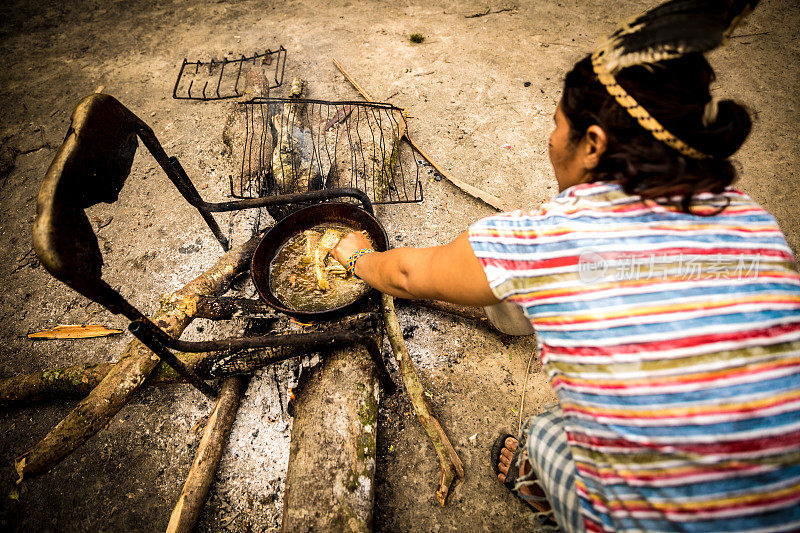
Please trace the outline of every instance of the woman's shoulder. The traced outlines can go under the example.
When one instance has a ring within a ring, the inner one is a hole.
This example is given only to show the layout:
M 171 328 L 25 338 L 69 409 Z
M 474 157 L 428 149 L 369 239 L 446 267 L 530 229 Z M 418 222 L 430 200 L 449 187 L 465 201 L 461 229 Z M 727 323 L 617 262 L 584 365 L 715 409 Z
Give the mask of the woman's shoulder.
M 588 217 L 592 218 L 613 216 L 615 212 L 624 211 L 641 200 L 637 197 L 628 195 L 616 184 L 599 182 L 581 184 L 567 188 L 554 197 L 533 209 L 523 209 L 496 214 L 485 218 L 476 223 L 473 227 L 508 228 L 506 229 L 544 226 L 555 224 L 564 224 L 573 219 Z

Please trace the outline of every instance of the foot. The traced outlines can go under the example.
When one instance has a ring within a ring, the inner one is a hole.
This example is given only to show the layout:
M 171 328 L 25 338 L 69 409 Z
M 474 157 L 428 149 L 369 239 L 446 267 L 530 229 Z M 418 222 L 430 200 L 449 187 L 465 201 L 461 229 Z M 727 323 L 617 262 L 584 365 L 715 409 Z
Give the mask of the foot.
M 512 437 L 507 437 L 504 443 L 504 447 L 501 450 L 498 467 L 500 471 L 498 475 L 499 480 L 504 483 L 512 460 L 518 446 L 518 441 Z M 531 485 L 525 484 L 519 487 L 519 493 L 530 496 L 545 497 L 544 492 L 536 485 Z M 537 501 L 525 500 L 525 502 L 537 511 L 546 512 L 550 510 L 550 504 L 546 501 Z M 519 472 L 520 477 L 527 475 L 532 470 L 532 466 L 526 458 L 520 467 Z

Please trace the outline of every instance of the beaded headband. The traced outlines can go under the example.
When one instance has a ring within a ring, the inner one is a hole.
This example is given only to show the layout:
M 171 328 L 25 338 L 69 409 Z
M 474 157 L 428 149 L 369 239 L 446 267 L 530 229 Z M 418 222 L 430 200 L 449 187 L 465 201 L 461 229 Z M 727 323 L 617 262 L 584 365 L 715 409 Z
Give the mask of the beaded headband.
M 596 52 L 591 57 L 593 69 L 599 80 L 609 93 L 643 128 L 651 133 L 653 137 L 688 157 L 699 160 L 710 158 L 710 156 L 693 148 L 670 132 L 630 95 L 616 80 L 613 74 L 601 71 L 600 53 Z

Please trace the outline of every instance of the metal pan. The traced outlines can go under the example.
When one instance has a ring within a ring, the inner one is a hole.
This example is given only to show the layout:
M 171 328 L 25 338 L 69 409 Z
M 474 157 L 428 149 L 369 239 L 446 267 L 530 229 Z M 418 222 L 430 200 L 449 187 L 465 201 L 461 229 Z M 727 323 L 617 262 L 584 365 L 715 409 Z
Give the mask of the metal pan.
M 388 247 L 388 237 L 380 222 L 372 215 L 352 204 L 331 202 L 311 206 L 298 210 L 280 221 L 267 232 L 257 247 L 252 260 L 251 274 L 255 286 L 262 298 L 272 307 L 291 316 L 312 321 L 328 319 L 353 313 L 356 309 L 375 289 L 368 288 L 351 302 L 342 306 L 318 311 L 300 311 L 288 307 L 275 296 L 270 287 L 270 270 L 272 261 L 280 249 L 290 237 L 321 224 L 342 224 L 353 228 L 357 231 L 363 230 L 367 232 L 378 251 L 385 251 Z

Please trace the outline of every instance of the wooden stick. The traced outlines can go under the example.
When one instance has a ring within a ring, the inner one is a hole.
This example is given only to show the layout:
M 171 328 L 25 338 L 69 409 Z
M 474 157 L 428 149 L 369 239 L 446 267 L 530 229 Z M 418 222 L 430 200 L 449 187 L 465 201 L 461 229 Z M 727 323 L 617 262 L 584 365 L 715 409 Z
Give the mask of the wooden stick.
M 160 359 L 136 339 L 128 344 L 121 357 L 114 367 L 79 405 L 39 442 L 14 461 L 19 483 L 26 477 L 47 471 L 80 446 L 107 424 L 116 413 L 120 410 L 158 364 Z M 224 255 L 213 267 L 176 292 L 162 299 L 160 308 L 152 320 L 168 334 L 178 337 L 195 316 L 196 306 L 201 295 L 212 295 L 222 293 L 237 276 L 249 267 L 249 262 L 261 237 L 254 237 L 248 242 Z
M 442 427 L 432 412 L 425 396 L 425 391 L 419 379 L 415 366 L 405 345 L 391 296 L 384 294 L 382 298 L 382 308 L 388 336 L 406 389 L 419 420 L 429 437 L 435 449 L 441 466 L 441 475 L 436 497 L 442 507 L 444 506 L 450 487 L 455 477 L 464 478 L 463 466 L 459 458 Z
M 219 397 L 207 423 L 186 481 L 171 516 L 166 531 L 170 533 L 188 533 L 194 530 L 214 478 L 226 443 L 233 425 L 238 407 L 246 386 L 247 379 L 241 376 L 231 376 L 223 382 Z
M 412 139 L 405 137 L 411 146 L 416 151 L 433 166 L 436 171 L 453 184 L 464 192 L 482 201 L 492 207 L 502 212 L 514 211 L 520 208 L 487 192 L 471 185 L 450 175 L 435 163 L 428 154 L 423 151 Z
M 335 65 L 345 77 L 364 98 L 369 102 L 374 102 L 374 99 L 352 78 L 334 57 L 333 62 Z
M 0 379 L 0 406 L 23 405 L 39 402 L 58 397 L 72 398 L 77 397 L 85 397 L 103 378 L 113 367 L 114 363 L 104 363 L 98 364 L 88 363 L 54 370 L 23 375 Z
M 492 207 L 502 212 L 518 210 L 518 208 L 512 204 L 485 191 L 451 176 L 435 163 L 431 157 L 426 153 L 407 135 L 407 132 L 404 127 L 401 131 L 401 139 L 405 139 L 413 149 L 419 153 L 428 163 L 432 165 L 437 172 L 454 185 L 469 195 L 482 201 Z M 364 98 L 370 102 L 375 102 L 366 91 L 350 76 L 336 59 L 332 59 L 335 65 L 345 77 Z

